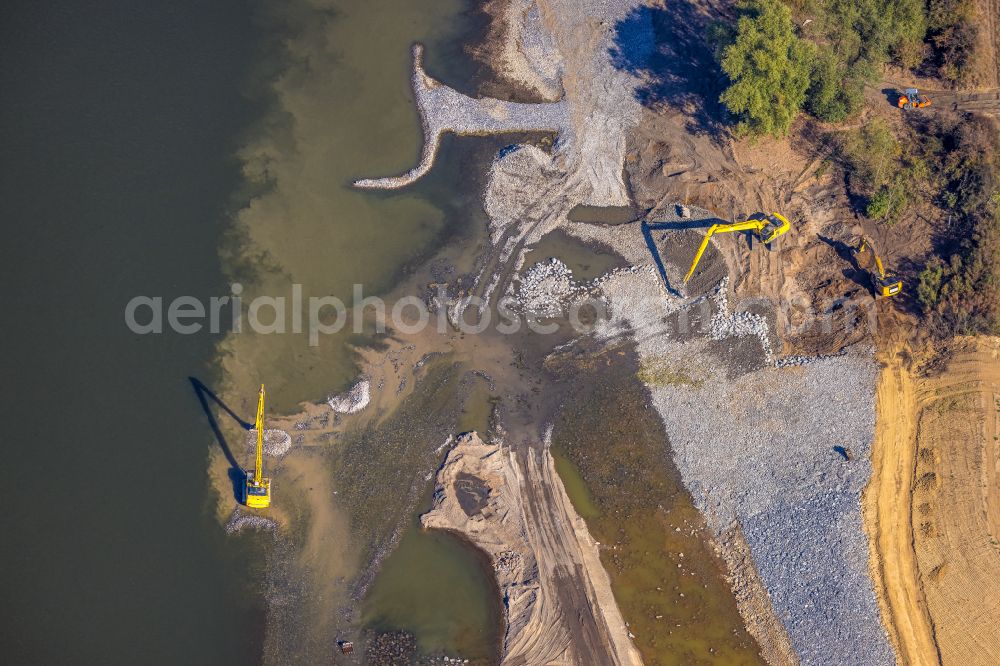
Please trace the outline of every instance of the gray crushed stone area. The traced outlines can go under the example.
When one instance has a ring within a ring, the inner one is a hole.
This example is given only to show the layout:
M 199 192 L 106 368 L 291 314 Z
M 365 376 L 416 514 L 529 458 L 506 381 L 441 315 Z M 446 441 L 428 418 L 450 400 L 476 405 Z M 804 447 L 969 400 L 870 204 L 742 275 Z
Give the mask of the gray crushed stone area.
M 636 340 L 655 408 L 662 417 L 682 479 L 714 532 L 720 535 L 735 524 L 740 526 L 774 610 L 803 665 L 870 665 L 896 663 L 884 629 L 869 572 L 869 550 L 861 513 L 861 496 L 871 474 L 870 449 L 874 436 L 877 365 L 871 348 L 855 347 L 833 357 L 781 357 L 772 351 L 767 341 L 774 338 L 773 319 L 734 311 L 727 278 L 702 295 L 684 299 L 668 287 L 668 279 L 682 269 L 653 254 L 640 223 L 607 228 L 580 225 L 572 232 L 585 238 L 600 237 L 642 270 L 617 274 L 600 284 L 612 315 L 602 334 L 610 339 L 630 334 Z M 706 300 L 713 305 L 707 326 L 680 331 L 670 325 L 677 315 L 702 309 Z M 694 219 L 714 220 L 712 212 L 694 209 Z M 671 210 L 661 217 L 671 220 Z
M 868 544 L 862 522 L 860 498 L 872 470 L 868 459 L 874 431 L 874 387 L 876 366 L 869 353 L 852 353 L 841 357 L 821 359 L 790 368 L 768 368 L 728 381 L 723 377 L 708 379 L 698 388 L 675 386 L 653 388 L 653 400 L 665 423 L 681 473 L 698 506 L 718 533 L 738 520 L 750 547 L 758 572 L 803 664 L 889 664 L 896 663 L 884 632 L 868 569 Z M 849 448 L 854 458 L 849 462 L 834 447 Z

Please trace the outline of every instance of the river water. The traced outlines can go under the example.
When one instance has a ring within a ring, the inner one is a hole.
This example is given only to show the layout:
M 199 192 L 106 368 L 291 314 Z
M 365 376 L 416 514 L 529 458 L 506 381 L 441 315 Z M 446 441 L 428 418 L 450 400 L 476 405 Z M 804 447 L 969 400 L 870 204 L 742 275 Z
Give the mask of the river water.
M 57 1 L 6 3 L 0 23 L 0 90 L 0 144 L 2 152 L 0 268 L 4 290 L 2 397 L 5 438 L 0 476 L 4 508 L 0 517 L 0 591 L 4 599 L 0 646 L 4 663 L 106 663 L 207 664 L 254 661 L 260 649 L 261 612 L 243 586 L 247 562 L 228 543 L 207 512 L 206 455 L 209 442 L 187 376 L 208 377 L 215 341 L 211 336 L 134 336 L 123 323 L 125 302 L 138 294 L 208 296 L 226 289 L 216 254 L 228 199 L 238 184 L 234 136 L 254 113 L 239 88 L 260 41 L 250 8 L 241 2 L 89 3 Z
M 351 284 L 362 283 L 367 293 L 384 292 L 406 273 L 406 268 L 472 224 L 465 210 L 473 200 L 456 175 L 400 194 L 361 193 L 347 186 L 354 177 L 395 173 L 414 164 L 421 140 L 409 89 L 411 42 L 428 43 L 427 70 L 459 87 L 469 86 L 475 69 L 460 48 L 465 37 L 482 31 L 482 19 L 461 0 L 347 2 L 262 4 L 257 2 L 85 3 L 55 2 L 6 4 L 0 21 L 3 171 L 0 206 L 6 234 L 0 249 L 5 318 L 2 382 L 6 444 L 0 479 L 3 489 L 0 589 L 5 598 L 0 644 L 5 663 L 255 664 L 264 650 L 264 605 L 258 589 L 264 573 L 252 535 L 228 538 L 217 523 L 217 494 L 205 474 L 213 439 L 187 377 L 193 376 L 232 395 L 254 395 L 253 384 L 266 379 L 277 410 L 320 397 L 350 380 L 355 362 L 342 337 L 333 336 L 316 349 L 294 334 L 269 336 L 135 335 L 123 324 L 124 305 L 136 295 L 208 297 L 227 294 L 232 279 L 245 281 L 248 294 L 281 295 L 295 281 L 311 294 L 337 294 L 349 300 Z M 459 545 L 417 546 L 415 558 L 446 552 L 457 575 L 482 579 L 478 560 Z M 428 644 L 447 649 L 452 639 L 436 625 Z M 492 622 L 485 589 L 469 603 Z M 396 606 L 391 581 L 378 587 L 387 607 Z M 419 633 L 421 623 L 393 616 Z

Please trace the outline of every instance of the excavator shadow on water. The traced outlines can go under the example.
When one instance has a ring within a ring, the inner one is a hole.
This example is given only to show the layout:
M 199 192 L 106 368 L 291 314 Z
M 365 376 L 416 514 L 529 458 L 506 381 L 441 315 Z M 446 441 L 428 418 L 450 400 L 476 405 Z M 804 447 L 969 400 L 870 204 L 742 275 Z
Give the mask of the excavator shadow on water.
M 232 452 L 227 442 L 217 419 L 211 407 L 210 401 L 215 403 L 219 407 L 242 428 L 248 431 L 253 429 L 255 424 L 244 420 L 203 383 L 195 377 L 188 377 L 190 382 L 209 423 L 217 441 L 229 464 L 228 474 L 232 484 L 233 496 L 237 501 L 242 502 L 244 497 L 247 480 L 247 473 L 238 462 Z

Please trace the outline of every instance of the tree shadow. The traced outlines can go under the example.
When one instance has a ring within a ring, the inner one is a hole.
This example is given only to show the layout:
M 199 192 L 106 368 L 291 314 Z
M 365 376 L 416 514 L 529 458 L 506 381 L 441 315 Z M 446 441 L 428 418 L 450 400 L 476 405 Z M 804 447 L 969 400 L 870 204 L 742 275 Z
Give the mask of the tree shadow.
M 212 391 L 198 379 L 194 377 L 188 377 L 190 382 L 209 423 L 217 441 L 228 461 L 230 466 L 228 475 L 232 484 L 234 498 L 243 503 L 246 484 L 247 472 L 241 467 L 233 454 L 211 407 L 209 400 L 216 404 L 245 430 L 252 430 L 255 424 L 245 421 L 227 405 Z
M 718 99 L 726 84 L 726 77 L 719 66 L 707 37 L 712 23 L 722 17 L 712 15 L 689 0 L 670 2 L 670 8 L 644 6 L 636 8 L 616 24 L 614 43 L 609 51 L 613 65 L 620 70 L 628 72 L 643 80 L 636 90 L 636 98 L 644 106 L 655 109 L 669 106 L 682 112 L 688 119 L 687 130 L 694 134 L 706 134 L 719 141 L 727 132 L 728 112 Z

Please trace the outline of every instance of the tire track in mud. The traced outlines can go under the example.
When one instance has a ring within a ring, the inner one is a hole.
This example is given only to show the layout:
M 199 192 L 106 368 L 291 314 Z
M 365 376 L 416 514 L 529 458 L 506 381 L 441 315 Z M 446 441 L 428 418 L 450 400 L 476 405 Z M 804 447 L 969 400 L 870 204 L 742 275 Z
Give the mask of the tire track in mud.
M 1000 452 L 997 430 L 1000 412 L 1000 338 L 985 338 L 956 341 L 946 367 L 939 374 L 921 379 L 917 386 L 917 410 L 916 465 L 912 499 L 912 524 L 920 584 L 925 595 L 942 663 L 966 666 L 992 665 L 1000 651 L 1000 637 L 997 633 L 1000 615 L 994 601 L 1000 597 L 1000 585 L 994 573 L 1000 569 L 1000 546 L 995 539 L 1000 526 L 1000 492 L 997 464 Z
M 911 489 L 916 471 L 916 399 L 912 376 L 902 365 L 900 354 L 893 354 L 879 376 L 876 394 L 877 406 L 876 432 L 872 452 L 872 477 L 862 499 L 863 510 L 871 544 L 871 571 L 884 622 L 899 663 L 915 666 L 933 666 L 941 663 L 933 628 L 920 582 L 913 542 L 913 531 L 911 525 Z

